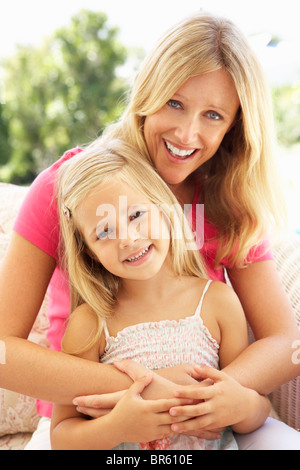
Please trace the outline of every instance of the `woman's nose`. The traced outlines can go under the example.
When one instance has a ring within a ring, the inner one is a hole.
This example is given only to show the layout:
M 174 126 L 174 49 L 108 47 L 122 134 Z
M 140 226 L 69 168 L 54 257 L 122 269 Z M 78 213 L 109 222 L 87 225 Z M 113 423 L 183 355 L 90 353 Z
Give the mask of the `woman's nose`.
M 191 119 L 183 119 L 181 123 L 180 121 L 175 131 L 175 134 L 182 144 L 191 146 L 195 146 L 195 149 L 199 147 L 200 136 L 201 132 L 201 125 L 198 118 L 194 117 L 189 118 Z

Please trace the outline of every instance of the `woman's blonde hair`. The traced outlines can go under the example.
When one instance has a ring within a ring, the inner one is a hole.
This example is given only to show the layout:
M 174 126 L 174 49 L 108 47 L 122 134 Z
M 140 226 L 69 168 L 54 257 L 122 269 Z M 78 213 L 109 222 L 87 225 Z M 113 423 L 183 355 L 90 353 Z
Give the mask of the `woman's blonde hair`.
M 101 318 L 113 313 L 121 280 L 116 276 L 112 274 L 90 255 L 77 212 L 80 205 L 95 188 L 99 189 L 108 183 L 118 179 L 128 184 L 138 192 L 143 194 L 152 203 L 158 206 L 163 215 L 167 219 L 170 233 L 170 252 L 173 271 L 176 276 L 188 275 L 207 278 L 203 263 L 195 244 L 191 246 L 193 237 L 181 207 L 172 192 L 150 164 L 140 155 L 137 150 L 125 142 L 118 140 L 109 141 L 99 140 L 63 164 L 59 171 L 57 186 L 57 193 L 61 232 L 60 256 L 61 262 L 69 277 L 71 292 L 71 312 L 82 303 L 87 303 L 98 316 L 99 333 L 101 329 Z
M 145 118 L 162 108 L 187 79 L 197 75 L 225 69 L 233 79 L 240 102 L 240 107 L 235 124 L 225 137 L 215 156 L 199 168 L 199 179 L 201 183 L 201 201 L 205 206 L 205 212 L 208 219 L 217 229 L 220 243 L 215 265 L 218 266 L 223 257 L 228 257 L 231 265 L 243 265 L 249 249 L 260 241 L 272 227 L 281 228 L 285 219 L 285 209 L 275 168 L 274 155 L 274 132 L 272 106 L 269 90 L 259 63 L 242 32 L 230 20 L 202 12 L 199 12 L 180 22 L 166 33 L 145 60 L 135 80 L 128 106 L 121 121 L 106 130 L 107 135 L 120 137 L 129 142 L 151 161 L 144 137 L 143 129 Z

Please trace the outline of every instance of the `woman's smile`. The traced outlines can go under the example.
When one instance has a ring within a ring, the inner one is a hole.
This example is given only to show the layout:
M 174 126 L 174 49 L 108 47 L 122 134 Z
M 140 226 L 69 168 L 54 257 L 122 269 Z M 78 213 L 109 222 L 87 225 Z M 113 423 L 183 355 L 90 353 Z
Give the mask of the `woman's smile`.
M 164 140 L 166 148 L 171 160 L 173 161 L 173 159 L 178 160 L 178 164 L 181 161 L 185 161 L 195 156 L 195 153 L 200 149 L 191 149 L 180 147 L 182 146 L 175 145 L 170 142 L 166 140 Z
M 144 127 L 145 139 L 153 162 L 161 177 L 170 185 L 180 185 L 204 163 L 215 155 L 225 135 L 233 126 L 240 103 L 233 80 L 226 70 L 221 69 L 216 71 L 196 76 L 187 80 L 164 106 L 154 114 L 146 116 Z

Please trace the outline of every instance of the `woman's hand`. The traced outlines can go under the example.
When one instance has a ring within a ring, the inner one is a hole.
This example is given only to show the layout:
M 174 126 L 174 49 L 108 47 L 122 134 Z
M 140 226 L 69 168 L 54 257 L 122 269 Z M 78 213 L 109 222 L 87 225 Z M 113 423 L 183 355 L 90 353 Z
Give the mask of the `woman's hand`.
M 198 379 L 204 379 L 201 383 L 175 390 L 174 396 L 182 398 L 189 398 L 194 400 L 194 404 L 171 408 L 170 413 L 173 416 L 182 416 L 191 418 L 185 422 L 172 425 L 172 430 L 177 433 L 185 433 L 193 436 L 198 435 L 198 431 L 222 429 L 228 426 L 233 426 L 237 432 L 249 432 L 260 426 L 268 416 L 269 408 L 267 403 L 265 397 L 261 397 L 254 391 L 244 387 L 225 373 L 212 368 L 194 366 L 195 372 L 198 372 Z
M 156 371 L 156 375 L 160 376 L 161 380 L 157 377 L 143 394 L 144 398 L 151 399 L 160 398 L 168 396 L 173 396 L 173 392 L 176 387 L 171 382 L 181 385 L 190 385 L 196 382 L 197 374 L 192 366 L 187 364 Z M 95 418 L 106 415 L 113 409 L 126 392 L 128 390 L 117 391 L 119 392 L 76 397 L 73 401 L 79 412 Z M 116 368 L 125 373 L 134 381 L 146 374 L 150 371 L 142 365 L 132 360 L 124 360 L 120 361 L 116 360 L 114 364 Z

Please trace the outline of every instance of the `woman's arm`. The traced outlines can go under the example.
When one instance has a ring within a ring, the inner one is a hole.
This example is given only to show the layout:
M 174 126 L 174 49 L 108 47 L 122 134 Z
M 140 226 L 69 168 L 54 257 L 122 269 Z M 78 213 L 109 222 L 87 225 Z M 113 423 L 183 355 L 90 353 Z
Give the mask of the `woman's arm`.
M 56 260 L 18 234 L 13 233 L 10 247 L 0 267 L 0 336 L 1 346 L 0 369 L 0 387 L 11 390 L 43 400 L 65 404 L 71 404 L 73 399 L 77 396 L 91 395 L 116 391 L 127 389 L 132 383 L 132 379 L 128 375 L 109 365 L 96 363 L 44 348 L 27 340 L 29 334 L 39 311 L 52 275 L 56 266 Z M 163 387 L 153 383 L 148 387 L 151 398 L 160 397 Z M 166 395 L 171 396 L 172 392 L 171 383 L 166 380 L 164 384 Z
M 245 387 L 225 373 L 208 367 L 194 367 L 199 374 L 198 378 L 204 382 L 177 390 L 176 397 L 195 399 L 196 403 L 170 410 L 170 412 L 174 417 L 179 415 L 194 418 L 190 421 L 172 426 L 173 430 L 179 432 L 188 432 L 192 434 L 196 424 L 199 429 L 206 429 L 217 428 L 231 425 L 234 431 L 241 433 L 249 433 L 262 425 L 270 413 L 270 405 L 268 399 L 259 395 L 256 391 Z M 247 325 L 243 310 L 237 296 L 231 288 L 221 283 L 213 283 L 210 288 L 203 304 L 203 320 L 215 317 L 219 329 L 213 329 L 220 338 L 219 358 L 220 362 L 220 367 L 224 369 L 248 347 Z
M 243 269 L 231 269 L 229 273 L 230 281 L 240 300 L 246 316 L 255 336 L 256 340 L 231 363 L 223 370 L 243 385 L 254 389 L 263 395 L 268 394 L 281 384 L 285 383 L 300 374 L 300 365 L 293 363 L 292 358 L 294 341 L 300 338 L 300 333 L 292 309 L 277 272 L 274 261 L 269 260 L 254 263 Z
M 28 336 L 38 313 L 56 264 L 55 260 L 37 247 L 20 236 L 14 233 L 8 252 L 0 268 L 0 339 L 5 350 L 5 364 L 0 364 L 0 387 L 8 389 L 51 402 L 71 403 L 74 396 L 124 389 L 129 387 L 132 383 L 131 379 L 117 370 L 112 366 L 101 365 L 52 351 L 27 341 Z

